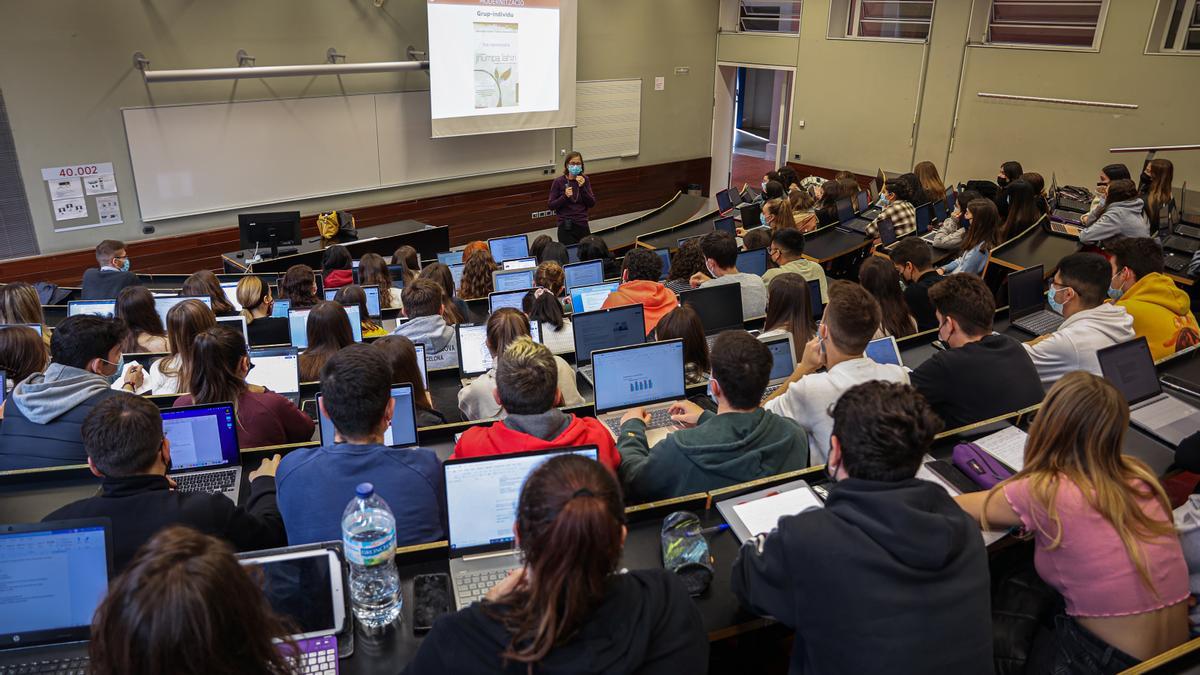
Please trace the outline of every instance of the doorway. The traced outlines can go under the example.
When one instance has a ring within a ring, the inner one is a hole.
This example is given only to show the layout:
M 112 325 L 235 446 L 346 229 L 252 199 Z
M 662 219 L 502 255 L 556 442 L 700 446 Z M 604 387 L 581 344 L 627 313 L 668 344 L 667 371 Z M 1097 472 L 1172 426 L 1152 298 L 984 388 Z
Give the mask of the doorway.
M 741 186 L 747 184 L 758 189 L 763 175 L 786 163 L 794 71 L 790 70 L 729 64 L 718 65 L 716 83 L 712 156 L 713 160 L 712 184 L 716 190 L 725 185 Z

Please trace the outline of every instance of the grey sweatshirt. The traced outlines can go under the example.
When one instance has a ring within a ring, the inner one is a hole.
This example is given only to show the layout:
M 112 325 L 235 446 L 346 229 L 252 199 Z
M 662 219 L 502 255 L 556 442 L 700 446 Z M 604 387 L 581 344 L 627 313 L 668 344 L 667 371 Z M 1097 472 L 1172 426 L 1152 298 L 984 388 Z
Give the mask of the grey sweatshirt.
M 1117 236 L 1135 238 L 1149 237 L 1149 223 L 1144 213 L 1144 203 L 1140 197 L 1128 200 L 1107 204 L 1092 224 L 1080 231 L 1079 238 L 1082 243 L 1099 243 Z
M 28 420 L 37 424 L 47 424 L 96 395 L 108 391 L 108 382 L 104 377 L 79 368 L 51 362 L 44 372 L 33 374 L 17 385 L 12 394 L 13 403 L 17 406 Z

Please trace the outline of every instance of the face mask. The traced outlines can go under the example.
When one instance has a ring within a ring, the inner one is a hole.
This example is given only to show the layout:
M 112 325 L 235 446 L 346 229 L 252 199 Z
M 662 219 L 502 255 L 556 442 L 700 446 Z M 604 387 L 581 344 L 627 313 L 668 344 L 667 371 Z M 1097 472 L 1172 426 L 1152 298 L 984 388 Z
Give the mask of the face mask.
M 942 336 L 942 331 L 947 325 L 948 327 L 948 322 L 944 322 L 939 324 L 937 336 L 939 341 L 943 343 L 948 345 L 948 338 Z
M 710 377 L 706 390 L 708 396 L 714 403 L 719 405 L 717 398 L 713 392 L 712 387 L 712 383 L 713 381 Z
M 831 482 L 837 482 L 838 480 L 836 475 L 839 467 L 831 463 L 827 462 L 826 467 L 825 467 L 828 478 Z
M 761 188 L 763 192 L 765 192 L 767 187 L 767 182 L 765 181 L 764 180 L 761 184 Z
M 1063 314 L 1064 309 L 1064 305 L 1056 301 L 1055 297 L 1058 291 L 1052 287 L 1046 292 L 1047 301 L 1052 311 L 1059 314 Z
M 1110 287 L 1107 291 L 1108 297 L 1115 301 L 1120 299 L 1126 291 L 1116 287 Z M 1114 275 L 1113 279 L 1116 280 L 1116 275 Z
M 717 276 L 713 271 L 711 267 L 706 262 L 705 264 L 705 268 L 709 276 L 713 278 L 716 278 Z
M 120 270 L 126 272 L 130 270 L 131 263 L 129 258 L 125 258 Z
M 1006 176 L 998 176 L 997 183 L 999 187 L 1004 187 L 1008 185 L 1010 181 Z
M 580 175 L 583 171 L 582 165 L 569 165 L 568 168 L 570 175 L 575 176 Z

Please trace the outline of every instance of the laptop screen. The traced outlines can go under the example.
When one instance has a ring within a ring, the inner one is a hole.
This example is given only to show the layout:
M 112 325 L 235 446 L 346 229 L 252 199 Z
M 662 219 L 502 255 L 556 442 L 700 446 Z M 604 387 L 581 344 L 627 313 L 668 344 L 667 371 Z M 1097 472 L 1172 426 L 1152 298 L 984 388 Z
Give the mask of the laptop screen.
M 790 333 L 778 336 L 761 339 L 767 345 L 772 357 L 772 368 L 770 372 L 769 380 L 773 382 L 787 378 L 794 372 L 796 364 Z
M 498 292 L 532 288 L 534 284 L 534 276 L 535 270 L 531 269 L 523 269 L 519 270 L 499 271 L 493 272 L 494 291 Z
M 456 294 L 461 286 L 462 277 L 464 266 L 463 262 L 462 263 L 454 264 L 448 266 L 451 273 L 455 291 Z
M 529 269 L 533 269 L 537 267 L 537 260 L 533 257 L 524 257 L 504 261 L 502 265 L 503 270 Z
M 715 195 L 719 211 L 722 213 L 729 211 L 732 207 L 730 196 L 726 190 L 717 191 Z
M 684 398 L 685 392 L 683 344 L 681 340 L 670 340 L 593 353 L 595 392 L 595 407 L 597 414 L 655 402 Z
M 98 316 L 106 318 L 112 318 L 115 314 L 115 300 L 81 300 L 81 301 L 68 301 L 68 316 L 73 316 L 85 314 Z
M 220 286 L 226 298 L 237 311 L 241 311 L 242 307 L 236 296 L 236 293 L 238 282 L 221 282 Z
M 0 324 L 0 329 L 11 327 L 21 326 L 29 328 L 33 330 L 41 337 L 43 328 L 41 324 Z
M 239 464 L 239 449 L 236 433 L 236 421 L 232 405 L 227 403 L 191 406 L 181 408 L 171 408 L 160 410 L 165 435 L 170 444 L 172 473 L 188 470 L 233 466 Z
M 489 239 L 488 245 L 493 258 L 497 263 L 519 258 L 524 258 L 529 256 L 527 236 L 522 234 L 508 237 Z
M 610 294 L 616 290 L 620 284 L 616 281 L 586 286 L 582 286 L 571 289 L 572 310 L 576 313 L 600 310 Z
M 866 347 L 864 355 L 876 363 L 883 364 L 902 365 L 898 347 L 894 337 L 888 336 L 870 341 Z
M 7 387 L 7 377 L 5 372 L 0 371 L 0 404 L 3 404 L 6 397 Z
M 307 348 L 307 322 L 311 309 L 304 309 L 300 310 L 289 310 L 288 316 L 289 320 L 289 328 L 292 345 L 302 349 Z M 355 305 L 343 308 L 347 314 L 355 342 L 362 342 L 362 330 L 359 307 Z
M 1099 350 L 1097 356 L 1103 376 L 1115 386 L 1131 405 L 1161 394 L 1161 389 L 1151 353 L 1146 338 L 1142 337 Z
M 723 231 L 735 236 L 736 236 L 736 224 L 733 217 L 722 217 L 724 218 L 719 218 L 714 221 L 714 231 Z
M 1008 274 L 1008 287 L 1010 316 L 1017 318 L 1044 308 L 1044 285 L 1043 266 L 1037 265 L 1026 269 Z
M 860 191 L 855 195 L 856 203 L 856 208 L 857 212 L 861 213 L 867 210 L 869 206 L 869 196 L 867 191 Z
M 457 251 L 443 252 L 437 253 L 437 261 L 445 265 L 461 264 L 463 261 L 463 250 Z
M 290 300 L 286 299 L 275 299 L 272 306 L 271 318 L 287 318 L 290 310 Z
M 935 221 L 939 224 L 947 218 L 947 206 L 945 201 L 939 200 L 933 203 L 934 215 Z
M 927 233 L 931 224 L 933 216 L 933 206 L 929 203 L 916 209 L 916 233 L 922 235 Z
M 511 544 L 514 540 L 513 529 L 520 492 L 528 475 L 539 465 L 551 457 L 568 454 L 578 454 L 598 461 L 598 450 L 594 445 L 579 448 L 495 456 L 484 459 L 463 461 L 449 460 L 444 465 L 446 500 L 450 551 L 457 552 L 474 547 Z
M 380 304 L 379 289 L 377 285 L 367 285 L 362 287 L 366 295 L 366 301 L 368 312 L 370 316 L 380 316 L 381 309 Z M 325 301 L 334 301 L 338 291 L 342 289 L 327 289 L 323 292 Z
M 662 271 L 660 275 L 660 280 L 665 280 L 669 274 L 671 264 L 670 251 L 666 248 L 657 248 L 653 250 L 660 258 L 662 262 Z
M 417 441 L 415 410 L 412 388 L 411 384 L 395 384 L 391 389 L 391 395 L 395 403 L 392 421 L 384 434 L 384 444 L 393 447 L 405 447 L 415 445 Z M 322 396 L 318 395 L 318 408 L 322 444 L 326 446 L 333 445 L 335 429 L 333 424 L 320 407 Z
M 167 324 L 167 315 L 170 309 L 176 305 L 187 300 L 197 300 L 201 302 L 211 309 L 212 303 L 211 299 L 206 296 L 177 296 L 173 297 L 155 297 L 155 309 L 165 327 Z
M 691 307 L 698 314 L 707 335 L 712 335 L 728 329 L 743 328 L 743 319 L 740 284 L 735 283 L 711 285 L 679 293 L 680 302 Z
M 0 621 L 0 649 L 87 639 L 95 610 L 107 591 L 111 556 L 104 525 L 96 521 L 61 521 L 32 525 L 0 527 Z
M 565 286 L 569 289 L 581 286 L 598 284 L 604 282 L 603 263 L 600 259 L 565 265 L 564 267 L 565 279 Z
M 499 309 L 504 308 L 513 308 L 522 311 L 524 298 L 529 293 L 529 289 L 521 289 L 513 291 L 496 292 L 489 294 L 489 313 L 493 313 Z
M 836 205 L 839 222 L 846 222 L 853 219 L 854 215 L 852 203 L 852 200 L 848 198 L 844 198 L 837 201 Z
M 570 263 L 579 262 L 579 256 L 578 252 L 579 246 L 578 244 L 573 244 L 566 247 L 568 256 L 568 262 Z
M 250 350 L 249 357 L 253 368 L 246 374 L 246 383 L 260 385 L 280 394 L 297 394 L 299 390 L 298 355 L 296 347 L 271 347 Z
M 644 306 L 640 304 L 636 304 L 576 314 L 572 318 L 576 363 L 583 364 L 590 362 L 593 351 L 637 344 L 645 342 Z
M 741 252 L 737 255 L 736 266 L 739 272 L 743 272 L 761 276 L 767 271 L 767 248 L 759 248 Z
M 493 359 L 486 343 L 486 324 L 459 324 L 456 328 L 458 343 L 458 352 L 460 363 L 460 370 L 462 377 L 472 377 L 483 374 L 493 367 Z M 540 322 L 536 320 L 530 320 L 530 334 L 533 340 L 542 343 Z
M 248 343 L 248 331 L 245 317 L 237 314 L 236 316 L 216 317 L 217 325 L 225 327 L 242 336 L 244 342 Z

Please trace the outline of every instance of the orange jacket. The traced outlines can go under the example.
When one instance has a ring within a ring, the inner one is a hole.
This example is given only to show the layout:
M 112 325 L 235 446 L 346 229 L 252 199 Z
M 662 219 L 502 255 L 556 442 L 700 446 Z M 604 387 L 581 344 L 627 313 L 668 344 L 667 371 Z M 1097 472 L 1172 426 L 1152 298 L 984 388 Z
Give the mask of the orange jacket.
M 602 308 L 607 308 L 633 304 L 642 304 L 644 308 L 644 315 L 645 327 L 647 336 L 655 328 L 659 320 L 678 305 L 678 297 L 659 282 L 642 280 L 636 280 L 621 284 L 618 289 L 610 294 L 603 304 Z

